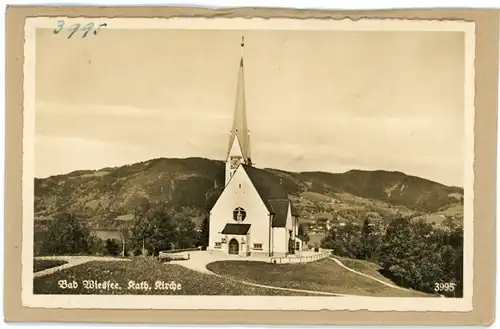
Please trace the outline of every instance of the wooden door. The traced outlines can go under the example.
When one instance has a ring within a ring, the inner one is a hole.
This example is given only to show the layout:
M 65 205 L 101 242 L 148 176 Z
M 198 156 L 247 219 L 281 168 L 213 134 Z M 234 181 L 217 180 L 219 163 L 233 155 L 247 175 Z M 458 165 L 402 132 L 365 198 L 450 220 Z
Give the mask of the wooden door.
M 239 252 L 239 244 L 236 239 L 232 239 L 229 243 L 229 254 L 236 254 L 236 256 Z

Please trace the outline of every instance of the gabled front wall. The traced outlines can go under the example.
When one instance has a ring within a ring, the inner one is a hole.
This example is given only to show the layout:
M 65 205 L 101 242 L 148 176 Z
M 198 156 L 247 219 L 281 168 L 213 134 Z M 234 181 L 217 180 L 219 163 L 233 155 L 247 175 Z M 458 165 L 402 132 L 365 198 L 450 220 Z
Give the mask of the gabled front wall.
M 220 234 L 227 223 L 237 223 L 233 218 L 233 211 L 238 207 L 242 207 L 246 212 L 246 218 L 242 223 L 247 224 L 251 224 L 249 232 L 247 236 L 237 236 L 240 244 L 240 255 L 244 255 L 248 252 L 254 254 L 268 254 L 270 245 L 270 214 L 243 167 L 239 166 L 226 186 L 210 213 L 209 246 L 207 250 L 228 252 L 228 245 L 233 236 L 228 236 L 226 243 L 222 243 L 220 248 L 215 248 L 216 242 L 221 242 L 225 235 Z M 254 248 L 254 244 L 262 244 L 262 248 L 258 249 Z M 246 242 L 242 248 L 241 241 L 242 237 Z

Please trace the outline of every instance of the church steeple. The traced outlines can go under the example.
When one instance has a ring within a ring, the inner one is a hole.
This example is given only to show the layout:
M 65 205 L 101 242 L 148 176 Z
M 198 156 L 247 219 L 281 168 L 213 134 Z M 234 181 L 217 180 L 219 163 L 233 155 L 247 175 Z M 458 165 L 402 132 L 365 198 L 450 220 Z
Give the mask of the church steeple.
M 226 172 L 226 183 L 238 165 L 242 163 L 249 165 L 252 164 L 250 156 L 250 138 L 247 123 L 246 108 L 244 70 L 243 50 L 244 44 L 244 37 L 242 37 L 240 48 L 241 52 L 237 86 L 235 107 L 234 110 L 233 123 L 230 136 L 227 157 L 227 161 L 232 169 Z M 238 147 L 235 146 L 235 140 L 236 142 Z
M 246 164 L 250 164 L 249 152 L 250 154 L 249 133 L 247 123 L 246 110 L 246 106 L 244 78 L 244 61 L 243 56 L 244 38 L 243 36 L 240 46 L 241 52 L 238 76 L 238 81 L 236 93 L 236 99 L 234 111 L 233 122 L 229 144 L 228 157 L 236 135 L 242 152 L 243 159 Z

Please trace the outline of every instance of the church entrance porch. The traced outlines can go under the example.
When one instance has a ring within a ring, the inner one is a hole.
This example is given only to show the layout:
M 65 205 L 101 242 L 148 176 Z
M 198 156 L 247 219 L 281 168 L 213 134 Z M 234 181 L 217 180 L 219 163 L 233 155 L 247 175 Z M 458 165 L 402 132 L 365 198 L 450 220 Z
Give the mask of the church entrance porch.
M 233 238 L 233 239 L 230 240 L 228 248 L 228 252 L 229 254 L 233 254 L 238 255 L 239 253 L 239 244 L 237 240 Z
M 246 256 L 249 254 L 248 245 L 250 224 L 232 223 L 227 223 L 221 233 L 220 239 L 222 243 L 227 244 L 227 249 L 224 248 L 227 254 L 233 255 Z

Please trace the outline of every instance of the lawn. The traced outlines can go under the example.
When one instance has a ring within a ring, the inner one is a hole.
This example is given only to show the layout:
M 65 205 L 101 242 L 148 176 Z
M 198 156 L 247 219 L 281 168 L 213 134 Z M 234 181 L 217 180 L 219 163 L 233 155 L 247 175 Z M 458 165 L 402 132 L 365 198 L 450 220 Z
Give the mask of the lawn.
M 225 275 L 244 281 L 287 288 L 321 291 L 343 294 L 383 297 L 426 297 L 433 296 L 427 294 L 415 291 L 405 291 L 389 287 L 373 280 L 351 272 L 337 265 L 333 260 L 325 259 L 320 261 L 304 264 L 282 264 L 280 265 L 260 262 L 240 261 L 224 261 L 212 263 L 207 266 L 208 269 L 220 275 Z
M 34 259 L 33 264 L 33 271 L 35 272 L 39 272 L 50 268 L 59 266 L 67 263 L 66 261 L 58 260 L 44 260 Z
M 345 257 L 333 256 L 342 262 L 346 266 L 352 269 L 367 275 L 369 275 L 382 281 L 386 282 L 390 284 L 398 285 L 391 280 L 380 273 L 379 271 L 381 268 L 379 265 L 366 261 L 355 259 Z
M 221 278 L 213 275 L 196 272 L 185 268 L 179 265 L 162 263 L 152 260 L 141 259 L 124 262 L 104 262 L 94 261 L 63 270 L 52 274 L 34 279 L 34 294 L 85 294 L 158 295 L 258 295 L 307 296 L 307 294 L 268 289 L 241 284 L 230 279 Z M 103 285 L 107 280 L 116 285 L 109 290 L 109 284 Z M 129 286 L 133 280 L 135 285 Z M 169 290 L 175 286 L 176 290 Z M 147 282 L 149 287 L 142 283 Z M 77 282 L 77 287 L 72 283 Z

